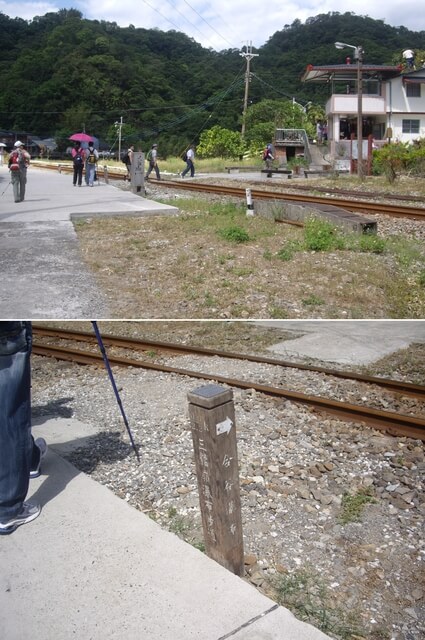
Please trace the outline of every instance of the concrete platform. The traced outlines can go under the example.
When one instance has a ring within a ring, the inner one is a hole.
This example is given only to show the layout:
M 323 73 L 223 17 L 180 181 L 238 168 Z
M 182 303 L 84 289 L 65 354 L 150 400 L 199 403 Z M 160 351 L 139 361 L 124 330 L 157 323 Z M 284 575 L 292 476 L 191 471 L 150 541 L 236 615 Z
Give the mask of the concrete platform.
M 62 318 L 71 319 L 93 317 L 109 317 L 108 302 L 98 289 L 92 276 L 84 266 L 72 220 L 81 217 L 174 215 L 178 213 L 177 207 L 160 204 L 100 181 L 93 187 L 73 187 L 71 175 L 29 167 L 26 200 L 15 204 L 7 166 L 1 166 L 0 171 L 0 265 L 2 276 L 2 286 L 0 290 L 0 313 L 2 319 L 15 318 L 47 319 Z
M 263 595 L 248 583 L 232 574 L 202 553 L 173 534 L 162 529 L 147 516 L 133 508 L 60 457 L 59 453 L 72 447 L 91 434 L 82 423 L 66 419 L 58 419 L 35 426 L 34 435 L 47 437 L 50 447 L 42 468 L 43 475 L 30 483 L 30 495 L 43 506 L 43 511 L 37 519 L 0 540 L 0 627 L 3 640 L 68 640 L 72 638 L 104 640 L 224 640 L 230 637 L 235 640 L 331 640 L 313 627 L 298 620 L 287 610 Z
M 351 364 L 367 365 L 398 350 L 406 348 L 414 343 L 425 343 L 425 321 L 395 320 L 381 320 L 377 321 L 363 320 L 352 321 L 348 320 L 328 320 L 300 321 L 284 320 L 280 321 L 256 321 L 256 324 L 275 327 L 294 334 L 294 338 L 274 345 L 268 349 L 283 358 L 288 357 L 294 357 L 300 360 L 313 359 L 346 365 Z

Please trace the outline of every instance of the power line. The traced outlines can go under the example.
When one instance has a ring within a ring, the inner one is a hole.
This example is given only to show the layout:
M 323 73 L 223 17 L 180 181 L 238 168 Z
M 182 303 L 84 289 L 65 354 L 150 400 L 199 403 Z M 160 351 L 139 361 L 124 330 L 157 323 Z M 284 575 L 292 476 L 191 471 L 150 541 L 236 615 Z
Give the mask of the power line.
M 208 21 L 204 19 L 202 15 L 193 7 L 190 4 L 187 0 L 183 0 L 187 6 L 199 16 L 203 22 L 204 22 L 221 38 L 226 42 L 233 48 L 238 48 L 235 45 L 231 43 L 214 28 Z
M 274 87 L 254 73 L 250 75 L 264 85 L 270 88 L 277 93 L 291 100 L 292 100 L 293 96 L 286 93 Z
M 170 0 L 166 0 L 174 10 L 175 11 L 181 16 L 182 16 L 185 21 L 189 24 L 204 38 L 211 44 L 212 44 L 211 40 L 191 22 L 187 19 L 185 15 L 178 10 L 176 6 L 172 4 Z
M 145 3 L 147 5 L 152 9 L 157 12 L 160 16 L 175 27 L 177 31 L 180 31 L 180 27 L 178 26 L 163 14 L 157 9 L 148 2 L 146 1 L 148 0 L 143 0 Z

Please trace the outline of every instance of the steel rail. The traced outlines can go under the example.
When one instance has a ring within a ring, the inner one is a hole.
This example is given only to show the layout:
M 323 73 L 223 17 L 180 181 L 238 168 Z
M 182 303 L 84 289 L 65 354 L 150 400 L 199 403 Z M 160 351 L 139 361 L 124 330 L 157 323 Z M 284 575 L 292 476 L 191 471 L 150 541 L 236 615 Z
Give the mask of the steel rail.
M 350 199 L 333 198 L 327 197 L 300 194 L 278 192 L 262 191 L 251 188 L 251 194 L 254 199 L 288 201 L 308 204 L 312 203 L 337 207 L 348 210 L 366 213 L 380 213 L 392 216 L 404 217 L 425 220 L 425 208 L 411 207 L 399 205 L 386 204 L 382 204 L 374 202 L 363 202 Z M 163 187 L 170 186 L 177 188 L 222 194 L 235 197 L 246 198 L 246 193 L 245 189 L 198 183 L 187 184 L 182 182 L 174 181 L 169 182 L 162 180 L 157 183 Z
M 171 354 L 190 354 L 241 360 L 290 368 L 316 373 L 320 373 L 338 378 L 347 379 L 368 384 L 374 384 L 394 392 L 425 399 L 425 386 L 415 384 L 407 382 L 364 375 L 333 369 L 296 363 L 275 358 L 245 354 L 201 347 L 194 347 L 180 344 L 118 336 L 108 334 L 102 336 L 103 342 L 109 346 L 145 350 L 161 350 Z M 89 332 L 84 332 L 68 329 L 49 328 L 33 324 L 33 330 L 35 337 L 52 337 L 96 344 L 95 336 Z
M 374 194 L 368 194 L 369 201 L 365 202 L 358 200 L 299 194 L 278 191 L 263 191 L 251 188 L 251 194 L 254 199 L 265 200 L 279 200 L 309 204 L 313 203 L 337 207 L 352 211 L 366 213 L 379 213 L 396 217 L 405 217 L 420 220 L 425 220 L 425 207 L 416 207 L 374 202 L 370 200 Z M 153 183 L 159 187 L 170 187 L 177 189 L 219 194 L 244 199 L 246 198 L 246 190 L 242 188 L 219 185 L 201 183 L 193 181 L 188 182 L 162 179 Z M 72 172 L 72 165 L 38 165 L 42 168 L 54 169 L 66 172 Z M 124 179 L 124 173 L 108 169 L 108 176 L 112 179 Z M 98 175 L 103 177 L 103 169 L 99 166 Z
M 295 402 L 308 405 L 329 414 L 335 415 L 344 420 L 362 422 L 393 435 L 425 440 L 425 419 L 388 412 L 352 404 L 309 395 L 257 383 L 243 381 L 219 375 L 209 374 L 138 360 L 110 356 L 109 360 L 112 365 L 129 366 L 179 375 L 226 384 L 232 387 L 244 389 L 251 389 L 270 396 L 282 398 Z M 77 350 L 60 347 L 52 347 L 33 343 L 33 353 L 37 355 L 53 357 L 57 359 L 72 361 L 82 364 L 103 364 L 102 354 L 84 352 Z

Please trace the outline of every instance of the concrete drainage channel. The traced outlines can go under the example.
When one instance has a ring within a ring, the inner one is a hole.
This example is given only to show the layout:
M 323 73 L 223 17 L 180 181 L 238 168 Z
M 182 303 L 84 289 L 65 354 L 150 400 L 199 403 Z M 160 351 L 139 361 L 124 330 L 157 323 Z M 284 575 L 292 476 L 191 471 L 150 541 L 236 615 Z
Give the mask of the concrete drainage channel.
M 377 223 L 374 219 L 334 206 L 325 204 L 295 203 L 278 200 L 254 200 L 255 213 L 266 218 L 279 221 L 303 222 L 313 216 L 319 216 L 331 222 L 348 230 L 360 233 L 377 234 Z

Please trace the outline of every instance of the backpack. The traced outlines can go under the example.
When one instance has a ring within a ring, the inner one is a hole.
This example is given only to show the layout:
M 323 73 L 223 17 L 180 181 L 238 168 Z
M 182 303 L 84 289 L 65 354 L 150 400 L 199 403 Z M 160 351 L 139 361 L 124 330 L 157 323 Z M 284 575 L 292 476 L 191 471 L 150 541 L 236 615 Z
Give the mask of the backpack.
M 130 164 L 130 160 L 128 150 L 122 157 L 122 162 L 125 164 Z
M 187 152 L 185 151 L 182 156 L 182 160 L 185 162 L 187 162 L 188 156 L 187 157 Z
M 149 150 L 146 157 L 147 159 L 147 160 L 151 161 L 152 159 L 152 150 Z
M 96 164 L 97 160 L 94 150 L 93 151 L 89 153 L 88 158 L 88 163 L 91 164 Z
M 79 166 L 83 165 L 84 160 L 83 159 L 82 151 L 79 149 L 73 158 L 73 161 L 75 166 Z
M 269 156 L 269 150 L 270 149 L 266 148 L 265 149 L 263 152 L 263 160 L 267 160 Z
M 14 151 L 10 154 L 8 164 L 10 170 L 13 171 L 19 171 L 20 169 L 20 160 L 18 151 Z

